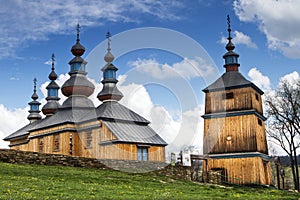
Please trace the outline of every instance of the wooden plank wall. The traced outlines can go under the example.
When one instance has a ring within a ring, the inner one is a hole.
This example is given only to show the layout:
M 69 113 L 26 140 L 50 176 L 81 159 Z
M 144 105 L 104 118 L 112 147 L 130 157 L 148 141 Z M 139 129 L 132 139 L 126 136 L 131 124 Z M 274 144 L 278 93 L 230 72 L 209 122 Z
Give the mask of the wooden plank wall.
M 96 126 L 92 129 L 87 129 L 83 131 L 77 132 L 71 132 L 69 131 L 58 133 L 59 137 L 59 151 L 54 150 L 54 135 L 43 136 L 44 148 L 43 153 L 58 154 L 70 155 L 70 136 L 72 133 L 72 156 L 79 156 L 102 159 L 109 159 L 132 160 L 138 160 L 137 151 L 137 144 L 113 144 L 99 145 L 99 143 L 104 142 L 113 141 L 117 139 L 113 133 L 100 121 L 95 121 L 84 124 L 78 125 L 78 130 L 90 127 L 99 124 L 99 126 Z M 164 147 L 158 146 L 151 146 L 148 150 L 148 156 L 149 160 L 154 161 L 165 161 L 165 151 Z M 14 149 L 18 149 L 26 151 L 30 151 L 39 152 L 39 138 L 34 138 L 29 140 L 28 144 L 12 148 Z M 66 125 L 54 127 L 33 132 L 30 136 L 35 135 L 48 133 L 59 130 L 69 128 L 74 128 L 75 125 L 71 124 L 64 124 Z M 92 136 L 92 143 L 90 147 L 87 147 L 86 140 L 87 132 L 91 132 Z
M 207 164 L 208 171 L 210 171 L 214 168 L 221 168 L 225 169 L 225 174 L 227 175 L 226 179 L 229 183 L 236 184 L 259 184 L 270 185 L 272 180 L 270 162 L 265 161 L 259 157 L 255 157 L 251 158 L 239 158 L 217 159 L 208 159 Z M 205 171 L 206 167 L 204 161 L 203 170 Z
M 247 110 L 254 109 L 261 114 L 263 113 L 261 95 L 256 92 L 253 88 L 249 87 L 248 88 L 244 88 L 228 90 L 218 91 L 214 92 L 206 93 L 205 98 L 205 112 L 206 114 L 230 111 Z M 234 94 L 233 99 L 223 99 L 222 96 L 223 95 L 227 93 L 231 93 L 232 92 Z M 256 96 L 257 94 L 258 99 L 257 101 Z
M 254 152 L 258 151 L 267 154 L 267 150 L 266 137 L 264 129 L 264 124 L 260 125 L 258 123 L 258 119 L 256 115 L 253 114 L 249 115 L 235 116 L 231 117 L 219 118 L 204 119 L 204 154 L 209 153 L 249 152 Z
M 112 144 L 106 143 L 108 144 L 99 145 L 99 143 L 113 141 L 117 139 L 113 133 L 107 128 L 104 123 L 98 122 L 102 124 L 101 128 L 98 128 L 90 130 L 79 132 L 76 137 L 76 144 L 80 144 L 75 146 L 76 155 L 86 157 L 92 157 L 100 159 L 110 159 L 131 160 L 137 160 L 137 144 Z M 149 160 L 154 161 L 160 161 L 165 162 L 165 148 L 160 146 L 151 146 L 148 150 Z M 89 149 L 86 145 L 86 138 L 87 132 L 90 132 L 91 130 L 93 141 L 92 139 L 92 144 Z M 82 128 L 85 126 L 81 127 Z

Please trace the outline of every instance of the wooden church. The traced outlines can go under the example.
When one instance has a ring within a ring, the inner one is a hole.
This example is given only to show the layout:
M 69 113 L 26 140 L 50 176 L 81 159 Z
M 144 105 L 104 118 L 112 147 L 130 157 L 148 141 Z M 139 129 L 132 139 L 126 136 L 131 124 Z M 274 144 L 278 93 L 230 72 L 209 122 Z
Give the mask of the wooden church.
M 222 76 L 213 83 L 204 89 L 205 95 L 205 113 L 202 117 L 204 118 L 204 137 L 203 152 L 208 158 L 203 167 L 204 172 L 217 171 L 222 175 L 222 181 L 234 184 L 271 184 L 271 172 L 264 123 L 266 119 L 263 115 L 262 100 L 263 91 L 259 89 L 256 85 L 246 79 L 239 71 L 238 54 L 233 51 L 235 47 L 231 40 L 230 19 L 228 15 L 228 42 L 226 46 L 227 51 L 223 57 L 225 61 L 224 67 L 226 71 Z
M 54 70 L 54 54 L 52 57 L 52 69 L 49 75 L 50 82 L 46 89 L 48 90 L 47 102 L 42 109 L 45 118 L 41 117 L 39 108 L 40 104 L 37 100 L 38 96 L 36 93 L 36 79 L 34 82 L 34 92 L 32 96 L 33 101 L 29 103 L 30 107 L 28 119 L 30 123 L 7 137 L 3 140 L 10 142 L 9 146 L 12 149 L 45 153 L 87 157 L 101 159 L 154 161 L 165 162 L 165 147 L 167 144 L 149 125 L 150 122 L 131 110 L 122 105 L 118 102 L 123 96 L 117 87 L 116 71 L 119 69 L 112 64 L 114 57 L 111 52 L 110 45 L 110 33 L 107 34 L 108 46 L 107 53 L 104 58 L 107 64 L 102 68 L 103 74 L 103 89 L 99 93 L 97 97 L 103 103 L 96 109 L 93 103 L 88 97 L 94 92 L 94 86 L 87 78 L 86 66 L 87 62 L 81 57 L 85 53 L 85 48 L 81 45 L 79 35 L 80 28 L 78 24 L 77 31 L 77 40 L 75 45 L 70 49 L 74 57 L 69 63 L 70 67 L 69 75 L 71 77 L 62 85 L 61 90 L 62 94 L 68 98 L 60 106 L 59 101 L 58 92 L 60 88 L 55 81 L 57 79 L 57 75 Z

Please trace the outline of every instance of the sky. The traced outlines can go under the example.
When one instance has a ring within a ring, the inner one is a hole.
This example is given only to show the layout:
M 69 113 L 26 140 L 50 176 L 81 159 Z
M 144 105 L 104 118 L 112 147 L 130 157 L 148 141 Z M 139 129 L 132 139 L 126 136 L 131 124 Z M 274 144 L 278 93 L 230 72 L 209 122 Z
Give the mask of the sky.
M 101 69 L 105 64 L 103 58 L 107 49 L 106 32 L 110 31 L 112 35 L 111 42 L 112 52 L 115 57 L 114 63 L 118 68 L 118 86 L 124 95 L 121 103 L 140 114 L 152 122 L 151 127 L 155 130 L 170 144 L 168 151 L 180 150 L 189 145 L 194 145 L 201 151 L 203 131 L 204 97 L 202 90 L 224 73 L 224 61 L 222 57 L 226 52 L 225 46 L 227 42 L 227 15 L 230 15 L 233 41 L 236 47 L 235 52 L 239 54 L 240 72 L 247 78 L 267 93 L 275 89 L 280 81 L 299 78 L 300 52 L 300 0 L 183 0 L 128 0 L 118 1 L 92 0 L 86 1 L 66 0 L 30 1 L 14 0 L 6 1 L 0 0 L 1 5 L 0 12 L 0 83 L 1 87 L 0 106 L 0 135 L 1 139 L 27 124 L 28 106 L 33 90 L 33 79 L 37 78 L 39 100 L 44 106 L 47 92 L 45 88 L 49 81 L 51 53 L 55 53 L 55 70 L 59 76 L 57 83 L 61 86 L 68 78 L 69 67 L 68 63 L 73 57 L 70 50 L 76 39 L 76 23 L 81 25 L 80 37 L 81 43 L 87 49 L 83 57 L 88 61 L 87 70 L 89 79 L 96 85 L 95 92 L 90 98 L 97 107 L 100 103 L 96 97 L 101 88 Z M 0 148 L 8 148 L 7 143 L 1 140 Z M 61 103 L 66 98 L 60 93 Z

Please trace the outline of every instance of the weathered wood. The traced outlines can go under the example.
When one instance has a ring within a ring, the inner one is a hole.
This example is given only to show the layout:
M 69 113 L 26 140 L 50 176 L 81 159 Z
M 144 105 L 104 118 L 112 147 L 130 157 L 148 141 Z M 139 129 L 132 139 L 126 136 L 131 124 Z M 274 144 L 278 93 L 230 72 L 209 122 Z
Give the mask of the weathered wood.
M 203 166 L 204 174 L 208 173 L 206 170 L 211 171 L 214 169 L 225 169 L 225 181 L 229 183 L 236 184 L 267 184 L 267 185 L 271 184 L 271 173 L 270 162 L 264 160 L 258 157 L 254 157 L 252 158 L 238 158 L 216 159 L 208 159 L 207 162 L 203 162 Z
M 226 181 L 230 183 L 239 184 L 271 184 L 271 179 L 270 164 L 258 156 L 247 157 L 247 155 L 234 158 L 228 155 L 232 153 L 258 152 L 267 155 L 268 152 L 265 129 L 262 119 L 263 112 L 261 95 L 251 87 L 238 88 L 221 91 L 207 92 L 205 98 L 205 109 L 204 130 L 203 153 L 208 155 L 213 154 L 222 154 L 226 155 L 216 158 L 205 160 L 203 168 L 205 170 L 203 179 L 207 181 L 207 173 L 212 170 L 221 170 L 226 176 Z
M 70 142 L 72 142 L 72 156 L 79 156 L 91 158 L 106 159 L 133 160 L 138 160 L 137 149 L 137 144 L 126 144 L 128 143 L 117 144 L 111 143 L 116 140 L 117 140 L 116 136 L 100 121 L 95 121 L 93 122 L 89 122 L 85 124 L 80 124 L 77 132 L 73 131 L 57 132 L 59 130 L 71 128 L 76 126 L 72 124 L 66 124 L 63 126 L 53 127 L 33 132 L 33 136 L 41 136 L 39 137 L 31 138 L 28 144 L 20 145 L 13 148 L 28 151 L 39 152 L 39 142 L 42 137 L 43 143 L 43 153 L 58 154 L 70 155 Z M 165 154 L 164 147 L 160 146 L 150 146 L 148 150 L 148 159 L 151 161 L 158 161 L 165 162 Z M 58 149 L 55 149 L 54 139 L 55 135 L 58 135 L 59 147 Z M 89 134 L 90 140 L 90 145 L 87 144 L 87 134 Z M 45 134 L 53 132 L 55 134 Z M 105 145 L 101 145 L 104 141 Z M 15 141 L 16 143 L 21 141 Z
M 258 151 L 266 154 L 268 153 L 266 139 L 264 124 L 260 125 L 258 123 L 258 117 L 252 113 L 251 115 L 247 115 L 228 117 L 217 118 L 205 119 L 204 126 L 204 154 L 211 153 L 222 153 L 229 152 L 227 153 L 238 152 L 254 152 Z
M 262 104 L 261 95 L 258 94 L 253 88 L 249 87 L 245 88 L 235 89 L 220 91 L 206 93 L 205 98 L 205 114 L 206 114 L 230 111 L 249 110 L 253 109 L 255 110 L 261 114 L 263 113 L 262 108 Z M 223 96 L 229 93 L 233 93 L 233 98 L 228 99 L 224 99 Z

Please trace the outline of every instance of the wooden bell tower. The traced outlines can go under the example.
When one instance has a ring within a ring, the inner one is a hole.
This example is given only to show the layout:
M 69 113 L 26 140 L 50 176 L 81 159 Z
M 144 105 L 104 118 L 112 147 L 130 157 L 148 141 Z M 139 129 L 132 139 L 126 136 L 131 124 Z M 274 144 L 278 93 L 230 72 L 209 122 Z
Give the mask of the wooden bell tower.
M 230 19 L 228 15 L 228 44 L 226 45 L 227 53 L 224 55 L 226 72 L 220 78 L 203 90 L 205 93 L 205 113 L 202 117 L 204 118 L 204 136 L 203 153 L 208 156 L 208 161 L 203 165 L 204 172 L 217 171 L 222 174 L 222 181 L 235 184 L 271 184 L 271 172 L 264 123 L 266 119 L 263 115 L 262 102 L 261 96 L 263 93 L 256 85 L 246 79 L 238 70 L 239 66 L 238 59 L 239 55 L 233 51 L 235 47 L 231 40 Z

